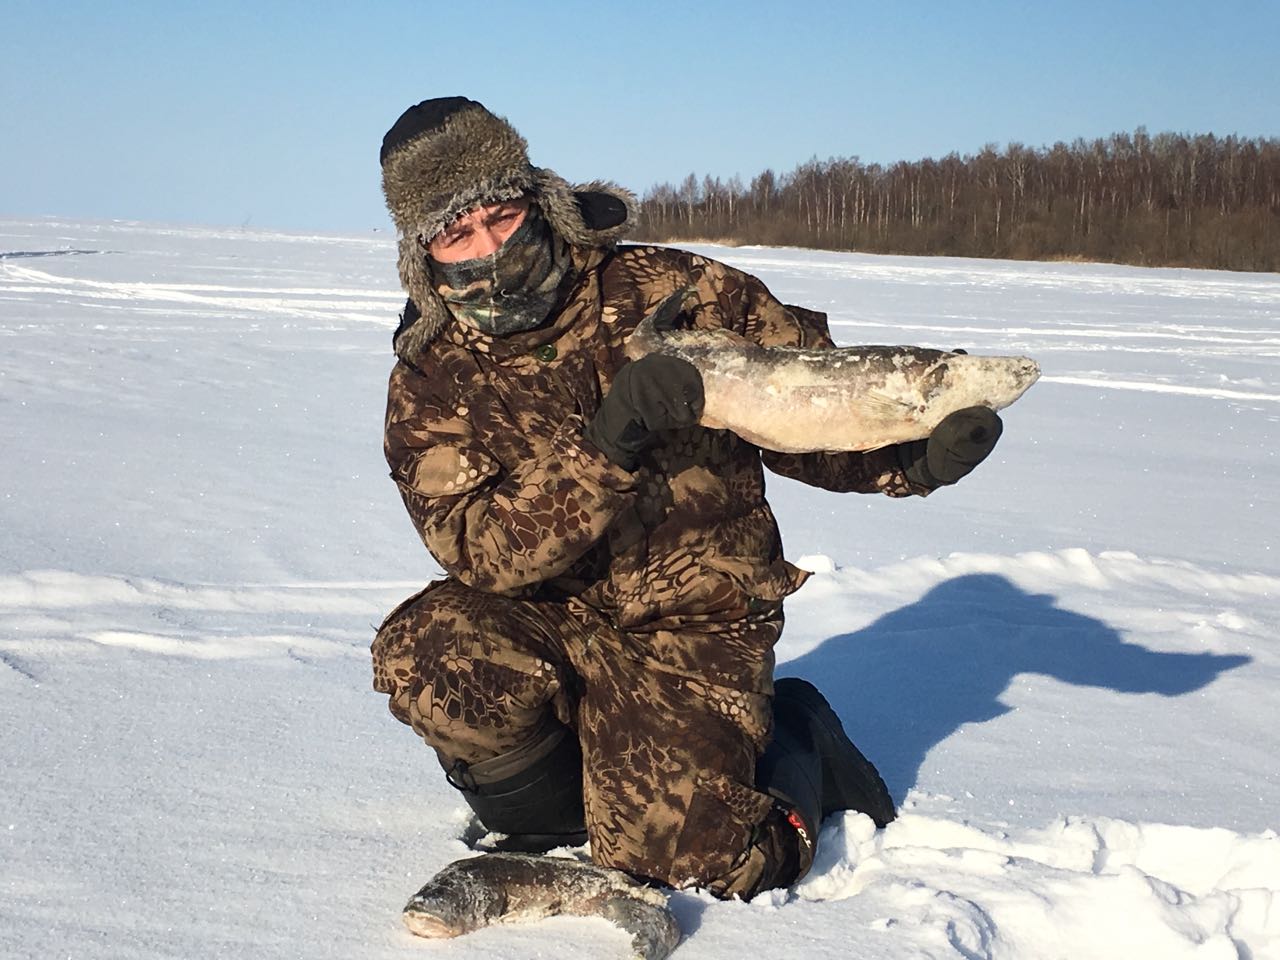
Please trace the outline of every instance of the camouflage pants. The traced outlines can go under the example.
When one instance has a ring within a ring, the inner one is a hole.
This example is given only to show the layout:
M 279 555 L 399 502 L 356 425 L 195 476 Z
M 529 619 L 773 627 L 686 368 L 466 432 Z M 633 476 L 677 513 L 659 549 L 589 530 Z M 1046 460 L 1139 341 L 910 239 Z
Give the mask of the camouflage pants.
M 700 884 L 720 896 L 748 895 L 773 884 L 787 838 L 771 797 L 754 789 L 755 762 L 768 739 L 771 716 L 770 697 L 681 675 L 644 655 L 636 637 L 620 632 L 583 604 L 518 600 L 473 590 L 447 579 L 410 598 L 386 618 L 372 645 L 375 689 L 389 695 L 391 712 L 432 746 L 446 766 L 458 759 L 472 764 L 507 752 L 533 737 L 551 714 L 576 731 L 583 748 L 585 817 L 594 861 L 675 886 Z M 724 629 L 765 631 L 760 640 L 770 649 L 781 628 L 781 613 Z

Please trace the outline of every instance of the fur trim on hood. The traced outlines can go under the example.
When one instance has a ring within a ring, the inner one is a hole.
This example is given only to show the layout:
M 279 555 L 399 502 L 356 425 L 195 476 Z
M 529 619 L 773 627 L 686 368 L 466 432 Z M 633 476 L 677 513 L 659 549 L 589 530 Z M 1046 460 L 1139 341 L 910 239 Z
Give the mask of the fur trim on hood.
M 408 362 L 426 348 L 453 317 L 432 287 L 424 245 L 458 216 L 480 205 L 526 195 L 539 206 L 554 232 L 575 246 L 610 246 L 634 228 L 637 208 L 634 195 L 614 183 L 598 181 L 574 187 L 552 171 L 530 165 L 525 139 L 503 118 L 496 116 L 479 104 L 461 97 L 425 101 L 406 111 L 385 138 L 382 151 L 382 179 L 384 194 L 399 237 L 398 269 L 402 285 L 410 300 L 394 338 L 395 353 Z

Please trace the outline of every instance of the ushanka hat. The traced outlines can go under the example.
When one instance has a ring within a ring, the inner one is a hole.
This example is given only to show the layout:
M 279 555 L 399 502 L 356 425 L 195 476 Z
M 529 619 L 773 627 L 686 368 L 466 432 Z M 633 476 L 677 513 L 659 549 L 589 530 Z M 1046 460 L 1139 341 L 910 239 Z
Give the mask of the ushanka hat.
M 410 302 L 394 340 L 397 354 L 409 359 L 431 342 L 450 319 L 449 310 L 434 291 L 428 272 L 425 244 L 460 215 L 480 205 L 526 196 L 538 205 L 553 230 L 570 244 L 597 246 L 611 245 L 634 225 L 635 199 L 626 189 L 602 180 L 574 187 L 550 170 L 531 165 L 525 140 L 504 118 L 494 115 L 478 102 L 460 96 L 426 100 L 406 110 L 384 137 L 380 153 L 384 196 L 399 237 L 399 275 Z

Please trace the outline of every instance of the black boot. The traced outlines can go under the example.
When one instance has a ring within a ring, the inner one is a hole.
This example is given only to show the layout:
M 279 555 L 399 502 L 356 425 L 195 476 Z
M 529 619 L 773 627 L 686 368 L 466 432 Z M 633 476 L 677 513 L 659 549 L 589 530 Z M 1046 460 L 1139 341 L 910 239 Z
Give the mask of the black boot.
M 790 886 L 806 875 L 812 864 L 821 820 L 834 811 L 850 809 L 866 813 L 882 828 L 896 816 L 892 800 L 876 769 L 851 742 L 833 710 L 815 686 L 803 680 L 789 678 L 775 681 L 772 738 L 756 765 L 756 786 L 776 798 L 777 804 L 757 831 L 755 843 L 763 849 L 770 868 L 753 894 L 763 889 Z
M 771 868 L 756 890 L 790 886 L 806 875 L 812 863 L 822 816 L 822 760 L 807 730 L 786 720 L 780 720 L 775 712 L 772 737 L 756 765 L 756 787 L 776 798 L 775 806 L 757 832 L 756 842 L 764 851 Z
M 507 835 L 492 847 L 507 851 L 540 853 L 562 846 L 578 846 L 586 842 L 583 802 L 581 746 L 575 734 L 560 723 L 554 721 L 527 742 L 503 755 L 472 764 L 457 761 L 445 766 L 449 782 L 460 790 L 486 831 Z
M 822 819 L 838 810 L 852 810 L 869 815 L 878 827 L 884 827 L 897 816 L 893 801 L 875 766 L 863 755 L 846 734 L 838 717 L 821 693 L 810 682 L 797 678 L 785 678 L 776 681 L 773 707 L 775 728 L 805 733 L 821 759 L 820 804 Z

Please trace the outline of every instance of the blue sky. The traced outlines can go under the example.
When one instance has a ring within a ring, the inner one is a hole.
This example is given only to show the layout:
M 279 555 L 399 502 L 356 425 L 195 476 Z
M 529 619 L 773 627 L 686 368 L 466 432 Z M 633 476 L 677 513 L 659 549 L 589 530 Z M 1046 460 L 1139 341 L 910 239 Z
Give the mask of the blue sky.
M 386 227 L 376 157 L 382 135 L 404 108 L 427 97 L 465 94 L 508 117 L 529 140 L 533 160 L 574 180 L 609 178 L 637 190 L 693 172 L 748 178 L 768 166 L 784 172 L 812 156 L 854 156 L 880 162 L 978 151 L 986 142 L 1040 145 L 1134 129 L 1280 136 L 1280 4 L 1274 0 L 1058 2 L 719 2 L 375 2 L 63 2 L 6 0 L 0 12 L 0 212 L 354 231 Z

